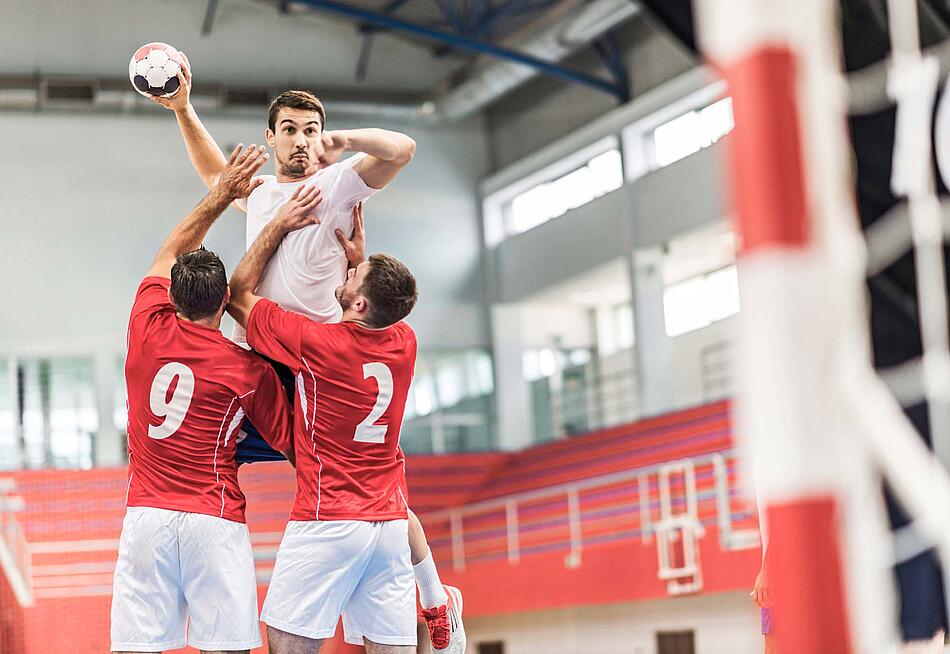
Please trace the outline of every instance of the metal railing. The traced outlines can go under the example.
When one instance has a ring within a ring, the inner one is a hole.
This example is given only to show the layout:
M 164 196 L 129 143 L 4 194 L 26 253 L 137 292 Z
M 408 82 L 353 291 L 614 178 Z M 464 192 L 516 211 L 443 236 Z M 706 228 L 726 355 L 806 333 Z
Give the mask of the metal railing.
M 708 522 L 717 527 L 721 550 L 734 550 L 758 547 L 758 528 L 736 526 L 737 521 L 754 522 L 754 511 L 733 509 L 733 486 L 730 482 L 730 467 L 736 463 L 736 452 L 729 450 L 686 458 L 495 498 L 420 516 L 430 534 L 430 544 L 435 550 L 446 545 L 455 570 L 465 570 L 467 562 L 477 559 L 506 557 L 510 565 L 516 565 L 525 554 L 525 536 L 532 530 L 561 531 L 556 540 L 544 546 L 548 549 L 566 549 L 565 567 L 575 567 L 581 564 L 585 542 L 601 542 L 615 538 L 639 537 L 643 544 L 650 543 L 656 534 L 661 564 L 658 576 L 669 581 L 669 593 L 694 592 L 703 587 L 698 560 L 691 558 Z M 613 535 L 602 531 L 595 538 L 585 534 L 585 524 L 603 520 L 605 512 L 615 527 Z M 678 566 L 669 556 L 671 545 L 683 539 L 684 564 Z M 500 543 L 490 554 L 469 551 L 479 542 Z M 624 499 L 621 503 L 604 501 L 604 490 L 619 491 Z M 677 581 L 686 576 L 695 577 L 690 585 Z M 520 512 L 540 513 L 542 518 L 526 516 Z M 466 530 L 466 520 L 478 524 Z M 703 516 L 704 507 L 713 517 Z M 592 506 L 585 509 L 585 498 Z
M 0 481 L 0 567 L 3 571 L 19 604 L 24 607 L 32 606 L 34 601 L 30 578 L 30 549 L 14 513 L 24 510 L 25 504 L 22 497 L 10 495 L 16 488 L 15 480 L 3 477 Z

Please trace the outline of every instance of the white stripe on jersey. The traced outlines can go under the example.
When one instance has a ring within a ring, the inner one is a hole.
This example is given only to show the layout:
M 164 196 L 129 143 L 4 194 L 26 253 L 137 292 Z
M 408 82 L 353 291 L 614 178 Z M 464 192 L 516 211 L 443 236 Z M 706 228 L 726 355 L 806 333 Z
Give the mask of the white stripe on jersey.
M 403 501 L 405 505 L 406 510 L 409 511 L 408 502 L 405 497 L 402 490 L 401 485 L 397 487 L 399 494 Z M 403 479 L 405 479 L 406 473 L 406 462 L 404 457 L 402 462 L 403 468 Z M 397 457 L 398 459 L 398 452 Z
M 213 469 L 215 474 L 216 482 L 217 485 L 221 479 L 217 470 L 217 455 L 220 444 L 222 434 L 229 414 L 233 405 L 238 398 L 234 397 L 231 401 L 223 417 L 216 443 L 213 461 Z M 219 517 L 223 517 L 224 509 L 224 484 L 222 484 L 221 497 L 222 504 L 221 507 L 221 512 Z
M 224 446 L 226 448 L 230 438 L 234 433 L 235 431 L 240 425 L 245 416 L 245 413 L 242 407 L 239 407 L 232 420 L 225 435 Z
M 220 482 L 220 476 L 217 469 L 217 456 L 219 448 L 221 445 L 221 434 L 225 434 L 224 446 L 225 448 L 231 435 L 240 423 L 244 416 L 244 412 L 243 408 L 239 406 L 226 432 L 224 431 L 224 427 L 227 422 L 228 417 L 235 402 L 257 391 L 257 388 L 242 395 L 233 398 L 224 414 L 217 439 L 215 449 L 213 461 L 213 467 L 216 479 L 216 484 Z M 221 496 L 221 511 L 219 517 L 222 517 L 225 509 L 225 490 L 226 484 L 222 483 Z
M 317 460 L 318 466 L 318 481 L 317 498 L 315 514 L 315 519 L 319 521 L 319 512 L 322 494 L 322 461 L 316 452 L 315 437 L 315 422 L 316 400 L 316 379 L 312 370 L 306 361 L 302 356 L 301 360 L 307 368 L 313 382 L 313 417 L 311 421 L 309 429 L 311 437 L 313 453 Z M 306 424 L 306 415 L 303 416 Z

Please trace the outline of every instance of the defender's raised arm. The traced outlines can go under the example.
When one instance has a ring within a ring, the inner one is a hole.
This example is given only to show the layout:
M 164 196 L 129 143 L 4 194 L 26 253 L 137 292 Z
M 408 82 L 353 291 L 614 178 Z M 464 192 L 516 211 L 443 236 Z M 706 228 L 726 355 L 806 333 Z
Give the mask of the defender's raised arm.
M 300 186 L 285 204 L 275 218 L 262 231 L 236 267 L 230 282 L 231 292 L 231 300 L 228 307 L 229 314 L 242 326 L 246 327 L 249 315 L 254 305 L 260 298 L 254 292 L 266 265 L 284 236 L 288 233 L 319 221 L 314 211 L 322 199 L 321 191 L 313 186 Z
M 230 204 L 238 199 L 246 198 L 260 182 L 252 178 L 269 158 L 263 146 L 257 147 L 253 145 L 245 151 L 240 143 L 232 153 L 218 181 L 201 201 L 172 231 L 162 244 L 147 275 L 152 276 L 168 277 L 177 257 L 182 254 L 193 251 L 200 246 L 211 226 Z

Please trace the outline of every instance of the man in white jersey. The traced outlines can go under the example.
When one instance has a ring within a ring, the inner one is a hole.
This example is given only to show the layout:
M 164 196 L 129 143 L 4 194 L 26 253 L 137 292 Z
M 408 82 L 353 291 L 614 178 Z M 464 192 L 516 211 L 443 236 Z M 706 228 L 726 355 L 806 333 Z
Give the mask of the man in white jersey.
M 408 135 L 376 128 L 325 131 L 326 113 L 318 98 L 305 91 L 288 91 L 276 97 L 269 109 L 265 140 L 274 152 L 276 176 L 262 176 L 263 182 L 245 201 L 234 205 L 247 213 L 247 248 L 301 185 L 315 186 L 322 198 L 315 211 L 318 223 L 287 235 L 268 263 L 256 292 L 273 300 L 281 307 L 321 322 L 339 322 L 343 313 L 333 292 L 345 282 L 348 265 L 354 267 L 364 258 L 362 248 L 346 239 L 354 232 L 354 212 L 358 204 L 389 184 L 414 155 L 415 143 Z M 422 611 L 436 653 L 463 654 L 466 642 L 461 617 L 462 602 L 459 590 L 442 585 L 419 519 L 409 512 L 409 542 Z M 186 57 L 180 76 L 181 90 L 173 99 L 152 98 L 175 113 L 193 167 L 207 186 L 213 185 L 224 166 L 224 156 L 190 103 L 191 71 Z M 235 331 L 235 341 L 245 344 L 244 330 Z M 345 161 L 338 161 L 347 150 L 358 153 Z M 284 383 L 292 387 L 285 370 Z

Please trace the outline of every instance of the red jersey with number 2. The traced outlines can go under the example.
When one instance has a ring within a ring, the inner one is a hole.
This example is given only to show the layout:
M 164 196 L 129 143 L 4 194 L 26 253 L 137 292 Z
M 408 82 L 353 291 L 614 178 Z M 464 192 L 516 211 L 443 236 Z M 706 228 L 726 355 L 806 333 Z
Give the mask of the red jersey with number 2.
M 239 487 L 235 459 L 236 441 L 242 420 L 246 414 L 272 447 L 282 451 L 291 448 L 292 426 L 289 401 L 271 365 L 225 338 L 219 330 L 179 319 L 168 298 L 169 278 L 147 277 L 138 288 L 129 323 L 126 368 L 128 415 L 129 486 L 127 504 L 212 515 L 244 523 L 245 499 Z
M 348 520 L 375 521 L 406 519 L 405 459 L 399 444 L 399 435 L 416 356 L 416 341 L 414 331 L 403 321 L 381 330 L 370 329 L 353 322 L 323 324 L 286 310 L 264 298 L 256 303 L 248 319 L 247 338 L 249 345 L 262 354 L 290 367 L 298 383 L 294 411 L 294 437 L 297 472 L 297 491 L 290 520 Z

